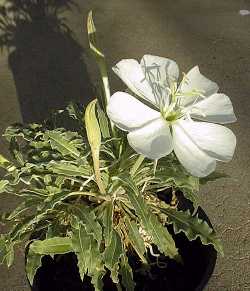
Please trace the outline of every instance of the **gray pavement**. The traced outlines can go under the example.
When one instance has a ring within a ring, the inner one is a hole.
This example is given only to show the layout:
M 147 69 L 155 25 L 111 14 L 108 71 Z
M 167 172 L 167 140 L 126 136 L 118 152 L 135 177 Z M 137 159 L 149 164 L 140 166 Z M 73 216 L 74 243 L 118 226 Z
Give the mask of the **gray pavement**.
M 122 58 L 140 58 L 147 53 L 168 57 L 176 60 L 182 71 L 186 72 L 191 67 L 198 64 L 202 72 L 220 85 L 221 91 L 231 97 L 239 121 L 229 127 L 237 134 L 237 148 L 234 160 L 228 164 L 220 164 L 217 169 L 231 176 L 202 187 L 200 193 L 201 203 L 223 241 L 225 250 L 225 258 L 219 257 L 215 271 L 207 289 L 213 291 L 246 291 L 250 289 L 250 120 L 250 16 L 239 16 L 239 9 L 250 9 L 250 2 L 246 0 L 135 0 L 92 0 L 84 1 L 76 0 L 78 7 L 64 12 L 68 24 L 74 33 L 76 39 L 62 37 L 49 32 L 48 28 L 40 31 L 33 26 L 27 31 L 26 27 L 17 30 L 17 41 L 9 53 L 5 49 L 0 56 L 0 132 L 10 123 L 23 120 L 30 121 L 47 117 L 47 110 L 64 105 L 69 99 L 88 100 L 91 94 L 91 89 L 88 85 L 91 79 L 93 84 L 97 81 L 96 66 L 87 51 L 86 24 L 86 16 L 89 9 L 94 9 L 96 26 L 110 67 Z M 29 290 L 26 283 L 23 265 L 24 259 L 22 249 L 18 249 L 15 265 L 8 270 L 4 267 L 0 267 L 0 290 L 7 291 Z M 110 72 L 112 91 L 123 88 L 123 84 Z M 0 211 L 5 210 L 16 202 L 3 197 L 0 206 Z M 7 152 L 4 141 L 0 140 L 1 152 Z M 55 35 L 57 40 L 53 42 Z

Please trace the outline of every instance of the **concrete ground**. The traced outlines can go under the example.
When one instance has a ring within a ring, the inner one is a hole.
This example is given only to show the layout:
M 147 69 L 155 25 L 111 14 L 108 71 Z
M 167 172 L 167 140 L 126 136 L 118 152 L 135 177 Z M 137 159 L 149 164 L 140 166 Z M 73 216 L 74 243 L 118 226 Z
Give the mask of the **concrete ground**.
M 67 23 L 75 34 L 75 38 L 62 36 L 60 32 L 50 31 L 41 15 L 33 17 L 33 21 L 28 25 L 18 24 L 14 33 L 14 41 L 1 40 L 0 45 L 6 44 L 12 47 L 9 53 L 5 48 L 0 56 L 0 132 L 9 124 L 18 121 L 32 121 L 46 117 L 48 110 L 62 106 L 70 99 L 87 100 L 91 95 L 90 79 L 94 84 L 97 79 L 95 64 L 87 52 L 86 31 L 86 16 L 89 9 L 94 9 L 96 26 L 110 67 L 123 58 L 140 58 L 147 53 L 168 57 L 177 61 L 182 71 L 186 71 L 198 63 L 202 72 L 220 85 L 221 91 L 231 97 L 239 121 L 229 127 L 237 134 L 237 149 L 233 161 L 228 164 L 220 164 L 217 169 L 231 176 L 227 179 L 222 179 L 202 187 L 200 195 L 202 204 L 224 244 L 225 258 L 219 257 L 214 274 L 206 290 L 215 291 L 250 291 L 250 128 L 250 16 L 240 16 L 239 9 L 250 9 L 250 2 L 246 0 L 139 0 L 91 0 L 85 1 L 75 0 L 79 5 L 71 10 L 65 9 L 64 14 Z M 24 259 L 22 249 L 17 249 L 16 264 L 8 270 L 4 267 L 0 266 L 0 291 L 20 291 L 29 290 L 26 282 L 23 265 Z M 122 88 L 122 83 L 110 72 L 112 91 Z M 16 202 L 2 197 L 0 211 L 7 209 Z M 1 152 L 7 153 L 6 145 L 2 139 L 0 142 Z

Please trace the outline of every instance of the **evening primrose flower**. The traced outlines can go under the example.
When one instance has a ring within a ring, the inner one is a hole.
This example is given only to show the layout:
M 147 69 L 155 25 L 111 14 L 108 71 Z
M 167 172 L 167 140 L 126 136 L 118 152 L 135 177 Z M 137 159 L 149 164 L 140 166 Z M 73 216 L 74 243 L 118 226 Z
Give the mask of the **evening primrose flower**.
M 174 151 L 177 157 L 186 170 L 195 176 L 202 177 L 206 176 L 216 169 L 216 160 L 226 162 L 231 161 L 236 145 L 236 138 L 231 130 L 221 125 L 234 122 L 236 119 L 231 102 L 228 96 L 218 92 L 218 85 L 201 74 L 197 66 L 192 68 L 183 78 L 178 85 L 179 71 L 178 65 L 172 60 L 152 55 L 145 55 L 139 63 L 131 58 L 122 60 L 112 69 L 122 79 L 132 93 L 116 92 L 111 97 L 107 109 L 108 116 L 118 128 L 128 132 L 127 138 L 130 145 L 135 151 L 151 159 L 159 159 Z M 193 121 L 194 118 L 201 121 Z

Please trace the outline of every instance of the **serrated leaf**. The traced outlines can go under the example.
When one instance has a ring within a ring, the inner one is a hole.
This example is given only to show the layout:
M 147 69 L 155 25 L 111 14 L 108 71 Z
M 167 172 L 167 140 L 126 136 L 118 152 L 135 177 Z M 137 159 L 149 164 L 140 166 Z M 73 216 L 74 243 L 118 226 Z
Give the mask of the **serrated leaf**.
M 132 291 L 135 289 L 135 285 L 136 285 L 133 279 L 133 273 L 132 269 L 129 264 L 128 261 L 126 254 L 125 256 L 124 254 L 121 258 L 120 266 L 121 265 L 119 272 L 121 274 L 122 280 L 122 284 L 126 289 L 126 291 Z
M 148 235 L 151 236 L 153 242 L 159 249 L 163 253 L 171 258 L 178 259 L 178 251 L 175 245 L 175 243 L 172 237 L 168 231 L 160 222 L 155 215 L 151 212 L 149 208 L 144 201 L 136 186 L 131 179 L 124 175 L 117 178 L 121 183 L 125 190 L 128 197 L 136 212 L 136 214 L 140 219 L 143 226 Z
M 71 207 L 72 211 L 72 213 L 76 215 L 79 220 L 85 227 L 86 232 L 90 235 L 93 235 L 93 238 L 97 241 L 98 245 L 99 246 L 102 240 L 102 228 L 98 221 L 97 222 L 96 217 L 93 211 L 88 207 L 83 205 L 78 205 L 80 206 L 73 206 Z
M 27 257 L 26 266 L 25 266 L 27 277 L 32 287 L 35 275 L 37 271 L 41 266 L 42 265 L 42 261 L 41 260 L 43 255 L 36 254 L 29 250 Z
M 101 254 L 96 240 L 90 235 L 86 232 L 85 226 L 76 219 L 72 225 L 73 229 L 72 238 L 72 244 L 74 251 L 77 254 L 79 272 L 82 280 L 84 277 L 84 275 L 89 275 L 94 286 L 96 290 L 102 290 L 103 283 L 102 282 L 102 278 L 105 272 Z
M 104 252 L 104 258 L 105 266 L 109 269 L 111 273 L 111 277 L 114 283 L 118 283 L 119 281 L 118 277 L 119 261 L 120 258 L 123 253 L 123 248 L 120 236 L 118 234 L 115 230 L 112 230 L 110 243 L 106 248 Z
M 57 162 L 54 161 L 49 163 L 47 169 L 57 174 L 62 175 L 74 177 L 79 177 L 77 176 L 84 177 L 88 177 L 92 175 L 91 167 L 87 164 L 85 165 L 81 165 L 77 166 L 69 163 L 70 162 L 65 161 L 61 161 Z
M 68 155 L 74 157 L 72 158 L 76 158 L 80 157 L 80 153 L 75 145 L 69 140 L 64 137 L 60 132 L 52 131 L 47 131 L 44 135 L 45 139 L 48 139 L 50 142 L 52 149 L 56 149 L 57 150 L 63 155 Z
M 41 240 L 36 240 L 31 243 L 30 248 L 30 249 L 33 253 L 43 255 L 62 254 L 68 253 L 73 251 L 71 238 L 67 237 L 54 237 L 49 239 Z
M 209 226 L 207 222 L 201 219 L 197 216 L 192 216 L 189 211 L 182 211 L 178 210 L 168 207 L 163 207 L 165 208 L 160 208 L 161 212 L 167 215 L 168 219 L 167 223 L 173 224 L 174 230 L 175 233 L 184 232 L 188 239 L 192 241 L 199 237 L 202 243 L 206 245 L 210 244 L 214 246 L 214 247 L 219 253 L 223 255 L 223 249 L 221 241 L 217 237 L 215 231 Z
M 146 253 L 146 249 L 144 243 L 144 242 L 139 232 L 138 226 L 136 222 L 131 220 L 130 218 L 126 217 L 125 221 L 128 231 L 128 238 L 130 241 L 132 246 L 142 261 L 143 263 L 147 263 L 146 258 L 145 260 L 144 254 Z
M 105 206 L 102 213 L 102 217 L 104 232 L 105 246 L 108 246 L 110 243 L 112 233 L 113 221 L 113 205 L 111 201 L 109 202 L 105 202 Z
M 108 76 L 106 64 L 104 55 L 99 47 L 97 43 L 97 39 L 96 30 L 93 19 L 92 11 L 90 11 L 88 15 L 87 23 L 87 27 L 89 43 L 90 48 L 96 60 L 101 75 L 102 81 L 103 90 L 105 95 L 105 102 L 104 107 L 107 105 L 110 98 L 110 90 Z
M 26 217 L 21 221 L 18 222 L 11 231 L 10 234 L 12 239 L 17 241 L 20 237 L 20 236 L 27 232 L 33 230 L 37 223 L 38 223 L 47 217 L 48 213 L 53 210 L 59 205 L 66 199 L 73 196 L 79 195 L 79 192 L 71 192 L 61 191 L 59 192 L 49 196 L 44 200 L 42 204 L 38 204 L 39 211 L 37 212 L 35 216 L 33 215 Z M 39 199 L 38 202 L 40 202 Z

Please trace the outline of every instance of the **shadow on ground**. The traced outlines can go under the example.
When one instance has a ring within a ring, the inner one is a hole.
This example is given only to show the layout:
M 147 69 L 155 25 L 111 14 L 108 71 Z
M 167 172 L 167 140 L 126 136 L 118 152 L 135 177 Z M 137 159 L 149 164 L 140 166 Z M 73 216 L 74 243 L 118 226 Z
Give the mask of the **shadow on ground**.
M 69 0 L 55 1 L 57 0 L 10 0 L 5 2 L 4 6 L 0 7 L 0 45 L 2 49 L 6 47 L 9 53 L 8 58 L 9 67 L 12 72 L 16 88 L 23 120 L 25 122 L 41 121 L 47 118 L 51 111 L 62 108 L 69 103 L 69 101 L 81 102 L 85 103 L 92 99 L 93 91 L 83 58 L 84 52 L 82 48 L 75 39 L 73 33 L 67 25 L 65 19 L 60 15 L 67 10 L 72 9 L 73 3 Z

